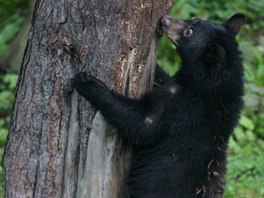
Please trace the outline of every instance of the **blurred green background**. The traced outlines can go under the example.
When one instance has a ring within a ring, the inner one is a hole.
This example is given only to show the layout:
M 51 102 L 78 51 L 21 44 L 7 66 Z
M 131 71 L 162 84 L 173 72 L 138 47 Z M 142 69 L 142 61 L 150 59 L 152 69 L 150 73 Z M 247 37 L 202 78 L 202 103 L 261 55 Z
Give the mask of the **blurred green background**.
M 196 16 L 203 19 L 209 19 L 218 22 L 222 22 L 236 12 L 244 13 L 247 17 L 247 23 L 243 26 L 241 31 L 237 38 L 240 44 L 240 48 L 243 53 L 245 72 L 245 107 L 239 125 L 236 130 L 229 143 L 229 152 L 227 182 L 225 194 L 224 198 L 260 198 L 264 197 L 264 0 L 238 0 L 228 1 L 218 0 L 212 1 L 190 0 L 179 0 L 175 2 L 170 14 L 179 18 L 187 19 Z M 0 158 L 2 158 L 4 145 L 8 130 L 10 115 L 14 98 L 15 87 L 22 59 L 28 32 L 30 25 L 30 20 L 34 4 L 32 0 L 0 0 Z M 158 62 L 171 75 L 177 71 L 180 62 L 180 58 L 175 54 L 175 50 L 173 46 L 166 37 L 161 39 L 158 51 Z M 3 197 L 3 186 L 2 167 L 0 167 L 0 197 Z

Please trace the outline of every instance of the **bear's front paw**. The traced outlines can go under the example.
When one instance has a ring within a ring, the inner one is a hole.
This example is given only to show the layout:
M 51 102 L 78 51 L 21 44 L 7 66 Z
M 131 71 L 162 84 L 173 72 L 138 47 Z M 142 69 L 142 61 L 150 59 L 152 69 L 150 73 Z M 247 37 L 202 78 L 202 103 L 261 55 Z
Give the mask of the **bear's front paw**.
M 76 74 L 74 80 L 74 85 L 78 93 L 84 97 L 89 100 L 91 100 L 96 97 L 100 97 L 100 96 L 102 92 L 107 92 L 108 89 L 104 83 L 96 78 L 88 75 L 84 72 L 79 72 L 81 73 Z
M 79 83 L 83 83 L 87 81 L 88 77 L 87 73 L 85 72 L 80 72 L 76 74 L 74 79 L 75 85 L 78 85 Z

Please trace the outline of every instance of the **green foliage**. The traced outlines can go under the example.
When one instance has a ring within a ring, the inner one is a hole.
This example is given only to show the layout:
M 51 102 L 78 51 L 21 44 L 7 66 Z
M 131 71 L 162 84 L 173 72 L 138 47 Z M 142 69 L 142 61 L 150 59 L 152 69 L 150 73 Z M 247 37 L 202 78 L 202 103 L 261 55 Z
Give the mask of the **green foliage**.
M 5 127 L 4 126 L 4 121 L 2 118 L 0 121 L 0 146 L 2 147 L 4 145 L 8 132 L 7 128 Z
M 2 178 L 3 172 L 2 166 L 0 166 L 0 197 L 4 197 L 3 181 L 3 176 Z M 0 158 L 2 158 L 3 154 L 3 149 L 0 149 Z
M 245 62 L 244 67 L 245 65 L 245 78 L 247 82 L 250 82 L 260 86 L 264 86 L 264 60 L 263 51 L 264 49 L 263 48 L 261 52 L 261 48 L 258 46 L 253 45 L 248 41 L 243 41 L 243 39 L 240 43 L 241 49 L 243 52 Z
M 263 155 L 264 149 L 264 142 L 262 138 L 259 138 L 256 132 L 256 128 L 257 126 L 253 119 L 251 119 L 248 117 L 242 116 L 239 125 L 236 129 L 234 134 L 231 138 L 229 142 L 229 159 L 227 179 L 227 185 L 226 189 L 225 198 L 239 198 L 243 197 L 248 198 L 254 197 L 259 198 L 264 197 L 264 185 L 263 187 L 264 179 L 264 159 Z M 248 114 L 245 110 L 244 115 Z M 262 118 L 262 122 L 264 121 Z
M 21 15 L 25 14 L 28 10 L 31 4 L 32 0 L 0 0 L 0 16 L 1 16 L 0 20 L 0 24 L 4 24 L 8 24 L 8 20 L 10 16 L 17 15 Z M 0 26 L 1 28 L 1 25 Z
M 1 100 L 0 107 L 0 111 L 9 110 L 12 108 L 12 103 L 14 96 L 14 92 L 13 94 L 16 84 L 17 78 L 17 74 L 7 74 L 3 76 L 2 81 L 3 82 L 0 86 L 0 102 Z
M 9 52 L 9 47 L 10 43 L 15 37 L 19 32 L 21 28 L 24 21 L 24 19 L 26 15 L 29 10 L 30 5 L 32 1 L 30 0 L 0 0 L 0 52 L 0 62 Z
M 169 75 L 172 75 L 178 70 L 180 61 L 180 57 L 176 54 L 175 53 L 175 48 L 173 44 L 171 43 L 167 37 L 162 37 L 160 41 L 159 47 L 158 50 L 157 61 Z
M 8 128 L 10 117 L 13 102 L 14 98 L 14 94 L 16 85 L 17 77 L 19 75 L 15 74 L 8 73 L 4 75 L 0 75 L 0 162 L 2 157 L 3 151 L 3 147 L 7 137 L 8 132 Z M 3 194 L 3 190 L 2 186 L 3 182 L 2 173 L 2 167 L 0 165 L 0 196 L 1 198 Z
M 5 56 L 5 55 L 8 51 L 8 45 L 11 40 L 16 36 L 20 29 L 22 24 L 23 24 L 24 19 L 20 17 L 16 14 L 17 15 L 14 15 L 10 18 L 8 23 L 5 25 L 4 25 L 0 31 L 0 56 Z
M 264 185 L 263 187 L 264 179 L 264 173 L 263 152 L 264 142 L 260 140 L 258 141 L 251 141 L 244 144 L 237 153 L 229 156 L 229 160 L 227 176 L 227 183 L 225 195 L 225 198 L 259 198 L 264 197 Z M 262 147 L 262 149 L 259 148 Z
M 254 125 L 252 121 L 248 118 L 244 116 L 242 116 L 240 120 L 240 122 L 241 126 L 242 126 L 249 130 L 253 130 L 254 129 Z
M 247 17 L 247 22 L 242 28 L 238 38 L 243 55 L 245 70 L 245 80 L 246 84 L 245 95 L 245 107 L 238 126 L 235 131 L 229 142 L 229 159 L 226 190 L 225 194 L 225 198 L 259 198 L 264 197 L 264 154 L 264 73 L 264 48 L 259 46 L 264 46 L 264 1 L 244 0 L 224 1 L 220 0 L 216 1 L 188 0 L 177 0 L 171 11 L 171 15 L 179 18 L 188 19 L 195 16 L 204 19 L 209 19 L 218 22 L 223 22 L 235 13 L 239 12 L 244 13 Z M 179 67 L 180 60 L 179 56 L 175 54 L 175 48 L 167 38 L 162 38 L 158 50 L 158 63 L 172 76 Z

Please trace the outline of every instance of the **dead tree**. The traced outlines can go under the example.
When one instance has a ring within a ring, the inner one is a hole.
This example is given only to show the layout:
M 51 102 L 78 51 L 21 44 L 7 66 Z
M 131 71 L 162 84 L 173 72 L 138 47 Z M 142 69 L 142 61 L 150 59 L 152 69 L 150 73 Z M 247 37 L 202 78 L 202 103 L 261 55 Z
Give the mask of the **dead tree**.
M 129 163 L 130 146 L 122 141 L 115 131 L 90 104 L 79 96 L 73 89 L 72 79 L 77 72 L 84 71 L 101 79 L 114 90 L 131 97 L 136 97 L 152 85 L 155 67 L 155 54 L 157 39 L 155 31 L 159 18 L 168 12 L 173 0 L 135 0 L 131 1 L 114 0 L 96 0 L 67 0 L 37 0 L 30 30 L 26 49 L 17 86 L 15 101 L 11 120 L 11 124 L 3 161 L 5 185 L 5 197 L 69 197 L 110 198 L 123 197 L 121 190 L 123 176 Z

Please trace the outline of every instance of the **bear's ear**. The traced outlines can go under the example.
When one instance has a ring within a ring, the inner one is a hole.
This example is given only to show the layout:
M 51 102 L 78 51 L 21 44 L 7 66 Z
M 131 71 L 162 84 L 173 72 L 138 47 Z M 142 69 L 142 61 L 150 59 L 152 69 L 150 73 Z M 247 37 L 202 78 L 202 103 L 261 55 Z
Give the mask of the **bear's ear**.
M 204 55 L 204 60 L 207 65 L 221 65 L 225 60 L 225 52 L 224 48 L 220 45 L 216 43 L 209 43 L 207 47 L 206 51 Z
M 238 13 L 234 15 L 230 18 L 223 23 L 225 24 L 223 24 L 230 34 L 233 36 L 237 35 L 238 31 L 239 33 L 240 28 L 245 21 L 245 15 L 240 13 Z

